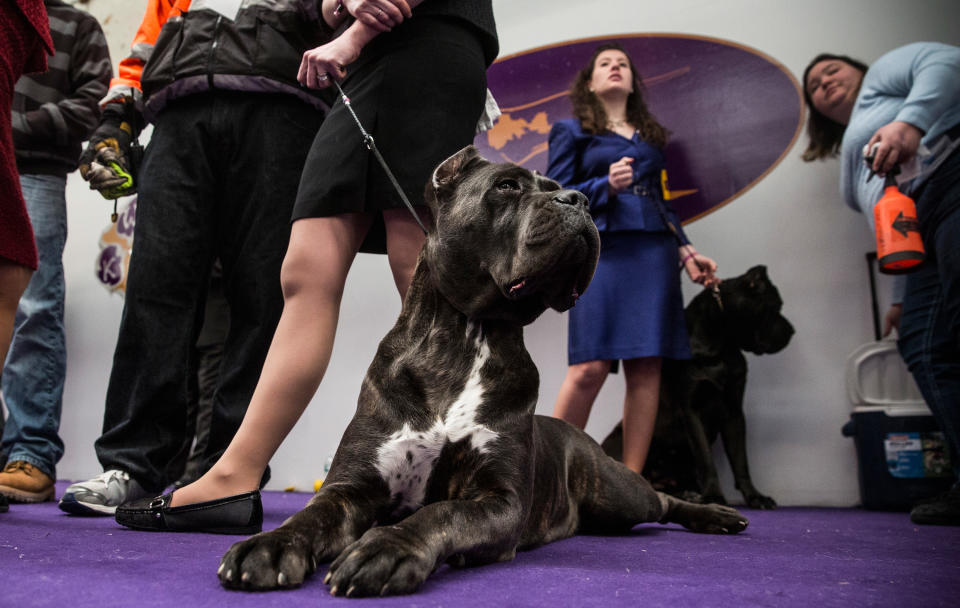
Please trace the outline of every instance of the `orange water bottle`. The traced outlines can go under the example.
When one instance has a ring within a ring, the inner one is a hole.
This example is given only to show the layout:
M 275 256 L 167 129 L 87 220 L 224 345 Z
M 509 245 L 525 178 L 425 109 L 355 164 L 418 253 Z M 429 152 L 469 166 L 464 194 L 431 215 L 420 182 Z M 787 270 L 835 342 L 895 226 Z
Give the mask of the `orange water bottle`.
M 899 191 L 894 174 L 898 171 L 894 170 L 886 174 L 884 193 L 874 208 L 877 255 L 880 271 L 887 274 L 900 274 L 910 272 L 923 262 L 925 255 L 915 204 L 911 198 Z

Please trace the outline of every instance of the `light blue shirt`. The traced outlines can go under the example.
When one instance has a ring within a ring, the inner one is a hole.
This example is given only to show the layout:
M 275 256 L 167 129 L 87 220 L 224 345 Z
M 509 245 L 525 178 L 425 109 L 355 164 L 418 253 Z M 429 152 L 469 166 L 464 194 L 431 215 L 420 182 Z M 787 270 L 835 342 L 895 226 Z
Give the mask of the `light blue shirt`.
M 873 208 L 882 195 L 884 179 L 877 177 L 869 179 L 869 169 L 863 159 L 863 148 L 878 129 L 892 121 L 905 121 L 925 132 L 920 144 L 934 153 L 923 159 L 918 176 L 901 185 L 901 189 L 907 193 L 915 191 L 946 157 L 958 142 L 951 142 L 944 133 L 960 122 L 960 47 L 930 42 L 917 42 L 895 49 L 885 54 L 872 65 L 865 75 L 842 141 L 841 152 L 841 192 L 846 205 L 863 213 L 873 232 L 874 228 Z M 897 280 L 894 286 L 894 302 L 902 302 L 903 280 Z

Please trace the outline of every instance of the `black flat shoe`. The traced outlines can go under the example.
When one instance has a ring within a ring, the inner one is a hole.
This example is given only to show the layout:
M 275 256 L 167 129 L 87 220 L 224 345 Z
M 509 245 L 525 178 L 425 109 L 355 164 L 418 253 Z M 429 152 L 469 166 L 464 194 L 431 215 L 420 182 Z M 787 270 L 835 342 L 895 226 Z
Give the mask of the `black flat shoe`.
M 117 507 L 115 516 L 117 523 L 137 530 L 154 531 L 193 532 L 224 534 L 251 535 L 260 532 L 262 528 L 263 512 L 260 491 L 254 491 L 214 500 L 175 507 L 169 507 L 172 493 L 153 498 L 146 498 L 130 502 Z

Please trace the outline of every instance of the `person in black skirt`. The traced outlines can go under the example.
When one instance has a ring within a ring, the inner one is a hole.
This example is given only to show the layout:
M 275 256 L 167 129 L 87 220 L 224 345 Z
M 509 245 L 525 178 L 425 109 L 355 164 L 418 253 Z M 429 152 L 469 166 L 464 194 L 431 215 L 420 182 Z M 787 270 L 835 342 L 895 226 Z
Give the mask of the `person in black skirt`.
M 291 235 L 281 274 L 285 305 L 258 384 L 240 428 L 223 456 L 203 477 L 173 493 L 171 508 L 211 500 L 225 503 L 243 493 L 255 493 L 268 462 L 301 415 L 320 384 L 330 359 L 346 276 L 357 252 L 386 253 L 401 300 L 408 288 L 425 236 L 376 160 L 367 149 L 347 108 L 338 100 L 315 138 L 303 171 L 294 212 Z M 472 141 L 487 98 L 486 72 L 499 50 L 491 0 L 323 0 L 322 9 L 326 24 L 338 29 L 349 16 L 354 19 L 335 40 L 305 53 L 298 78 L 307 88 L 329 88 L 332 78 L 341 83 L 365 129 L 374 137 L 376 145 L 425 224 L 430 219 L 423 201 L 423 189 L 436 165 Z M 191 519 L 182 517 L 176 529 L 191 529 Z
M 589 198 L 592 215 L 601 235 L 601 253 L 593 281 L 569 314 L 568 372 L 555 404 L 554 415 L 583 429 L 594 401 L 614 363 L 622 360 L 626 383 L 623 462 L 640 474 L 646 459 L 658 407 L 662 357 L 689 359 L 691 355 L 685 323 L 678 269 L 685 269 L 693 281 L 710 287 L 717 283 L 715 262 L 697 252 L 687 240 L 677 216 L 662 195 L 661 174 L 666 164 L 662 150 L 668 133 L 649 112 L 643 99 L 641 81 L 628 54 L 616 43 L 598 46 L 590 62 L 575 77 L 570 94 L 575 118 L 556 122 L 550 132 L 547 175 L 568 188 L 580 190 Z

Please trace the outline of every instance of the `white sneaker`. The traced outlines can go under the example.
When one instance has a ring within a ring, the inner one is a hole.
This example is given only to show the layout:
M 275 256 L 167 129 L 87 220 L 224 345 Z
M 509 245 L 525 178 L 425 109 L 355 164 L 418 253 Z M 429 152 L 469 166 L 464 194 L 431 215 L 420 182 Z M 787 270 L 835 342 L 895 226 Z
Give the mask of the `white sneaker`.
M 127 472 L 119 470 L 109 470 L 89 480 L 72 484 L 66 489 L 58 504 L 59 508 L 68 513 L 82 515 L 113 515 L 118 505 L 148 496 L 148 492 L 143 489 Z

